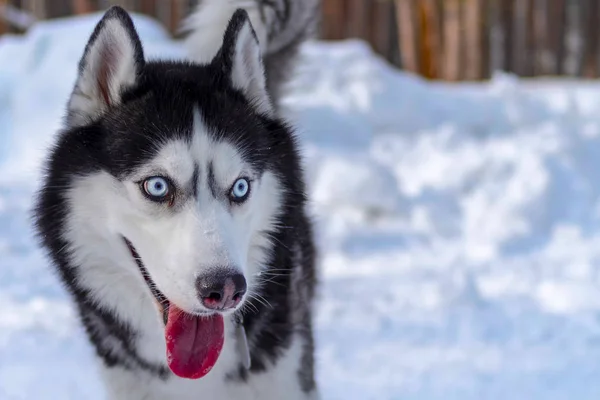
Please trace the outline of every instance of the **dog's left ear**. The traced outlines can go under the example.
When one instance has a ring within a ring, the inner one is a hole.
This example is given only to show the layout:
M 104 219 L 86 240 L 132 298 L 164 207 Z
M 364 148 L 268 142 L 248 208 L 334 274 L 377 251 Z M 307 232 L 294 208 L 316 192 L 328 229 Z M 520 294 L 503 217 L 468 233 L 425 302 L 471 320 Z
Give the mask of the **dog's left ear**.
M 268 115 L 273 115 L 272 103 L 267 91 L 264 65 L 258 40 L 246 10 L 238 9 L 233 15 L 224 34 L 223 46 L 217 56 L 223 64 L 225 72 L 229 75 L 232 86 L 240 91 L 262 112 Z
M 131 18 L 125 10 L 115 5 L 107 11 L 96 27 L 89 40 L 79 64 L 79 75 L 68 105 L 67 125 L 72 126 L 82 125 L 96 119 L 109 109 L 121 102 L 124 91 L 135 86 L 141 74 L 144 64 L 144 56 L 142 46 Z

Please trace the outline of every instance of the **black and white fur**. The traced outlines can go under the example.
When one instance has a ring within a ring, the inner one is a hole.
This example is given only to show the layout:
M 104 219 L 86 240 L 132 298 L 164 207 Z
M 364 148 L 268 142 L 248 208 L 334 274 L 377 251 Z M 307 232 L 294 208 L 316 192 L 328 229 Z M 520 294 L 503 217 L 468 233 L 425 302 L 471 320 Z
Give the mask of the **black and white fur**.
M 200 62 L 209 62 L 219 49 L 222 37 L 230 17 L 236 9 L 241 8 L 246 10 L 258 40 L 265 67 L 267 86 L 268 91 L 276 109 L 284 88 L 284 84 L 294 70 L 298 48 L 301 43 L 316 33 L 320 8 L 320 0 L 201 0 L 197 9 L 185 22 L 184 29 L 190 33 L 186 40 L 186 44 L 190 54 L 193 59 Z
M 192 44 L 205 34 L 221 46 L 204 62 L 145 61 L 143 49 L 129 15 L 119 7 L 112 7 L 98 24 L 80 61 L 78 78 L 67 107 L 67 117 L 47 160 L 44 182 L 36 201 L 35 222 L 41 241 L 74 300 L 98 360 L 110 399 L 318 399 L 314 377 L 311 311 L 315 282 L 314 252 L 311 225 L 305 213 L 305 190 L 297 146 L 291 129 L 278 116 L 273 98 L 281 82 L 269 87 L 269 67 L 265 70 L 261 52 L 275 54 L 287 45 L 270 48 L 269 41 L 278 42 L 275 25 L 264 27 L 265 18 L 255 20 L 260 28 L 255 31 L 250 18 L 261 0 L 239 2 L 251 5 L 249 13 L 240 9 L 214 26 L 200 24 L 188 41 Z M 199 301 L 194 283 L 197 276 L 231 267 L 244 274 L 249 290 L 235 313 L 242 316 L 251 358 L 251 368 L 245 369 L 237 349 L 233 314 L 225 315 L 225 346 L 212 372 L 199 380 L 188 380 L 174 376 L 166 365 L 164 329 L 160 308 L 144 274 L 168 300 L 190 314 L 207 312 Z M 168 177 L 174 191 L 172 201 L 162 204 L 147 198 L 139 182 L 154 175 Z M 251 181 L 251 192 L 245 203 L 234 203 L 227 197 L 231 186 L 241 175 Z M 289 52 L 307 31 L 302 29 L 287 39 Z M 288 1 L 291 13 L 305 0 Z M 206 1 L 204 7 L 218 8 L 219 1 Z M 203 6 L 192 19 L 201 19 Z M 127 241 L 136 247 L 133 255 Z

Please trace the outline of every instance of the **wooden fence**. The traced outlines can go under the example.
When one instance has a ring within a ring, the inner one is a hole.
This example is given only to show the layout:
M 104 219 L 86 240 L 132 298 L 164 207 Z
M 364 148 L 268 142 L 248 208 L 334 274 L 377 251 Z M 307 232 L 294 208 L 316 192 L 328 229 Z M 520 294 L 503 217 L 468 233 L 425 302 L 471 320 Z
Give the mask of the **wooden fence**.
M 84 14 L 108 8 L 112 5 L 120 5 L 128 10 L 149 15 L 156 18 L 175 34 L 182 17 L 197 4 L 199 0 L 0 0 L 0 31 L 20 32 L 28 28 L 19 23 L 19 13 L 29 21 L 55 18 L 79 14 Z
M 448 80 L 481 79 L 489 77 L 492 71 L 503 70 L 522 76 L 565 75 L 594 78 L 600 75 L 600 53 L 599 49 L 600 23 L 600 1 L 596 0 L 396 0 L 399 25 L 400 48 L 404 67 L 432 78 L 440 78 Z
M 595 78 L 600 76 L 600 0 L 322 0 L 322 20 L 320 35 L 324 40 L 336 40 L 348 38 L 360 38 L 369 42 L 374 49 L 393 64 L 431 79 L 458 80 L 477 80 L 489 78 L 493 71 L 502 70 L 522 76 L 565 75 Z M 175 34 L 181 19 L 199 0 L 0 0 L 0 32 L 22 32 L 34 20 L 91 12 L 116 4 L 156 17 Z

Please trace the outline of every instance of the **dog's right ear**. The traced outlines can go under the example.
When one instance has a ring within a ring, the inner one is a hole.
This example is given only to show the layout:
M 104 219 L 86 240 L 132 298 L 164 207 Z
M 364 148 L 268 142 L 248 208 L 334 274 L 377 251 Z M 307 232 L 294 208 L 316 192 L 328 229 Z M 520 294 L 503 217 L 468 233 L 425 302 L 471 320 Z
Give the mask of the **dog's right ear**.
M 144 56 L 142 46 L 131 18 L 125 10 L 115 5 L 107 11 L 96 27 L 85 49 L 84 54 L 79 64 L 79 73 L 76 84 L 68 104 L 67 124 L 71 127 L 85 124 L 95 120 L 110 108 L 120 103 L 124 91 L 135 86 L 141 74 L 144 64 Z
M 221 63 L 223 70 L 228 77 L 233 87 L 241 92 L 262 112 L 268 115 L 273 114 L 273 107 L 268 93 L 265 72 L 265 68 L 258 39 L 246 9 L 236 9 L 225 31 L 222 47 L 214 62 Z

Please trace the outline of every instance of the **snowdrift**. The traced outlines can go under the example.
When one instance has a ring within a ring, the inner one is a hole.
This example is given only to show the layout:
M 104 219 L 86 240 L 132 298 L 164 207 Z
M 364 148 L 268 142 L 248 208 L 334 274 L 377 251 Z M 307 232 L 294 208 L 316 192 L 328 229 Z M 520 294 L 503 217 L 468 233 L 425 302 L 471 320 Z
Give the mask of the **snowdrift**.
M 487 85 L 433 84 L 391 68 L 360 41 L 336 43 L 310 43 L 303 48 L 303 60 L 285 103 L 301 137 L 320 247 L 322 285 L 317 319 L 318 373 L 324 399 L 513 399 L 598 399 L 600 393 L 600 84 L 589 81 L 535 81 L 526 83 L 499 74 Z M 93 16 L 41 23 L 23 37 L 0 38 L 0 307 L 0 399 L 102 399 L 102 394 L 91 351 L 78 324 L 70 302 L 32 238 L 28 215 L 44 150 L 59 126 L 85 42 L 99 16 Z M 170 40 L 163 28 L 145 17 L 135 17 L 148 56 L 174 58 L 184 56 L 181 44 Z

